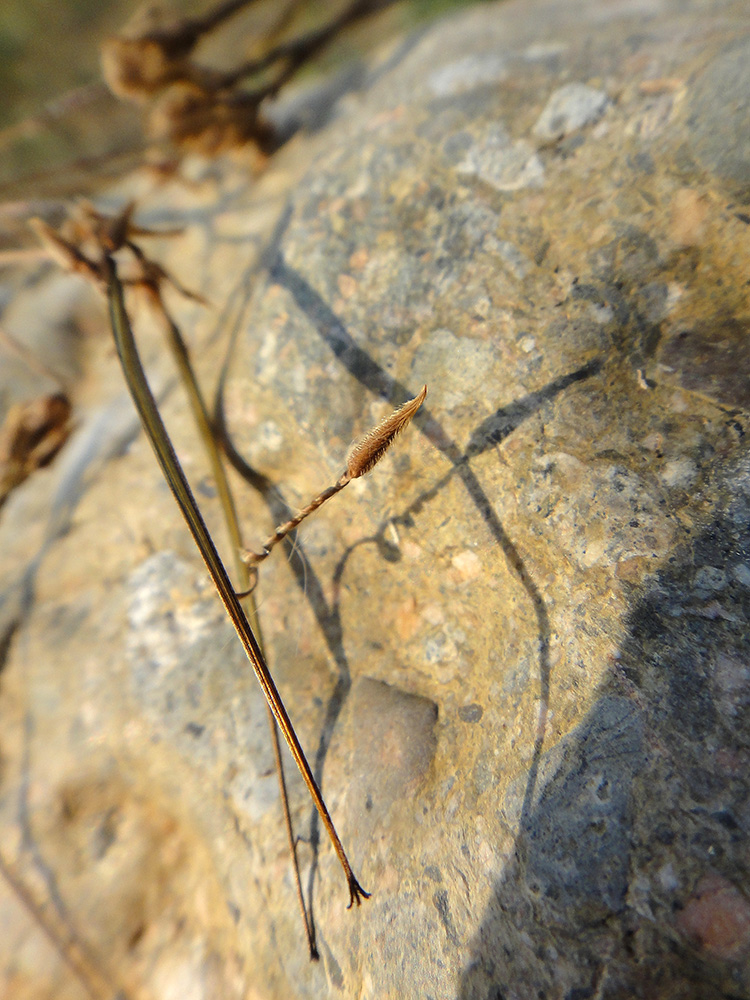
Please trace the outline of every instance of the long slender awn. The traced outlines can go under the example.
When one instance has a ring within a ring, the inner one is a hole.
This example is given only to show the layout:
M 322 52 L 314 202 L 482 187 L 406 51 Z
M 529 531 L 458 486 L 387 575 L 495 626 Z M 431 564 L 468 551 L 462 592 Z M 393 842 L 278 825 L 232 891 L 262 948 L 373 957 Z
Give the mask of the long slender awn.
M 306 784 L 346 876 L 350 897 L 348 908 L 371 895 L 360 886 L 353 872 L 311 769 L 249 622 L 203 519 L 170 440 L 147 382 L 124 303 L 123 290 L 117 274 L 115 261 L 105 254 L 103 265 L 110 316 L 116 346 L 127 384 L 143 427 L 150 441 L 159 464 L 251 664 L 269 705 Z

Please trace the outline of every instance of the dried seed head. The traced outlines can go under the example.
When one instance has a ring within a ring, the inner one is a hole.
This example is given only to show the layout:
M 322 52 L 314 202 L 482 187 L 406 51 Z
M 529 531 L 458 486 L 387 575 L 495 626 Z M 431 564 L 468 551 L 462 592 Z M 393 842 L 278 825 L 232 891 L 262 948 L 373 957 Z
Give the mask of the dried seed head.
M 149 132 L 156 141 L 166 141 L 184 150 L 209 157 L 253 142 L 262 153 L 270 152 L 278 143 L 275 130 L 260 112 L 260 98 L 256 95 L 225 92 L 220 93 L 202 89 L 191 84 L 179 84 L 169 89 L 155 106 L 149 120 Z
M 117 36 L 108 39 L 102 44 L 101 57 L 103 75 L 111 91 L 117 96 L 142 102 L 171 83 L 189 76 L 188 57 L 198 40 L 200 32 L 197 24 L 189 20 L 181 20 L 154 6 L 139 10 Z
M 370 471 L 383 456 L 399 433 L 408 425 L 422 404 L 427 394 L 426 384 L 418 395 L 405 403 L 393 413 L 384 419 L 374 428 L 354 445 L 348 456 L 345 475 L 348 480 L 360 477 Z
M 59 234 L 42 219 L 34 217 L 29 220 L 29 225 L 35 232 L 49 252 L 51 257 L 64 269 L 70 272 L 79 274 L 98 283 L 102 277 L 99 262 L 90 259 L 76 245 Z
M 184 76 L 182 61 L 167 57 L 162 46 L 150 39 L 132 39 L 116 37 L 105 40 L 101 52 L 102 73 L 110 91 L 118 97 L 142 102 L 175 79 Z
M 0 507 L 4 504 L 9 494 L 36 470 L 48 464 L 62 447 L 71 431 L 71 404 L 62 392 L 38 398 L 25 403 L 15 403 L 7 412 L 0 431 Z

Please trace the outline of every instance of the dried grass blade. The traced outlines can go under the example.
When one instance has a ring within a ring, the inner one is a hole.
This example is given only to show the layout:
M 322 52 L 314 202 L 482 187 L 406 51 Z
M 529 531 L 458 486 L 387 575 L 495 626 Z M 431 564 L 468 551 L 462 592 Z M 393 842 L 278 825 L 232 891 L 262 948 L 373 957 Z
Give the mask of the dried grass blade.
M 350 896 L 349 907 L 370 895 L 364 891 L 354 875 L 319 788 L 255 636 L 200 512 L 162 420 L 145 376 L 124 304 L 122 285 L 117 276 L 115 262 L 106 255 L 103 263 L 112 327 L 125 378 L 140 418 L 167 481 L 249 660 L 319 813 L 347 879 Z

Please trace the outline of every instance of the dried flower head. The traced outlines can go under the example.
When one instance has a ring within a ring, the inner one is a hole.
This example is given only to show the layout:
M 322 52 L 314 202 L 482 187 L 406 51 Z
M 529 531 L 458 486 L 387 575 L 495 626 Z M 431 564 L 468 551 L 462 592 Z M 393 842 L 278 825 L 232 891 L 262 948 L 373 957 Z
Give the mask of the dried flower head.
M 398 435 L 411 421 L 426 397 L 427 389 L 426 384 L 420 393 L 382 421 L 358 442 L 354 446 L 350 453 L 346 468 L 339 479 L 316 497 L 290 520 L 276 528 L 274 532 L 265 542 L 261 552 L 243 551 L 240 556 L 249 568 L 253 569 L 270 555 L 272 549 L 306 518 L 344 488 L 353 479 L 358 478 L 372 469 L 382 457 Z
M 0 506 L 4 502 L 10 492 L 30 475 L 36 469 L 47 465 L 64 444 L 71 430 L 71 404 L 63 393 L 55 393 L 11 406 L 0 429 Z
M 383 456 L 395 439 L 409 424 L 426 398 L 427 387 L 426 384 L 418 395 L 405 403 L 389 416 L 385 418 L 354 445 L 350 451 L 347 460 L 346 473 L 347 479 L 355 479 L 369 472 Z
M 260 98 L 253 94 L 230 91 L 208 91 L 191 84 L 182 83 L 169 88 L 150 114 L 149 131 L 155 139 L 168 142 L 181 149 L 209 156 L 253 142 L 263 154 L 270 153 L 278 144 L 275 130 L 260 112 Z
M 216 87 L 224 75 L 193 64 L 188 58 L 201 38 L 228 17 L 247 4 L 250 0 L 230 0 L 220 4 L 202 18 L 180 18 L 161 8 L 151 6 L 140 9 L 118 35 L 104 41 L 101 53 L 102 72 L 111 91 L 118 96 L 139 102 L 143 102 L 175 81 L 188 80 L 208 89 Z

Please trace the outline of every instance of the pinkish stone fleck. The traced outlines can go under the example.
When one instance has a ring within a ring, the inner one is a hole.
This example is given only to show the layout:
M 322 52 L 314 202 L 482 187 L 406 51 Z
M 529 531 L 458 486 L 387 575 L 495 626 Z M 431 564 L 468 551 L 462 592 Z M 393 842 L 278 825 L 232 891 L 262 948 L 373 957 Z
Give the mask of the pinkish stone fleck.
M 702 877 L 677 921 L 678 931 L 697 941 L 701 948 L 718 958 L 726 960 L 736 960 L 750 949 L 750 903 L 734 884 L 716 873 Z

